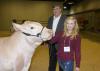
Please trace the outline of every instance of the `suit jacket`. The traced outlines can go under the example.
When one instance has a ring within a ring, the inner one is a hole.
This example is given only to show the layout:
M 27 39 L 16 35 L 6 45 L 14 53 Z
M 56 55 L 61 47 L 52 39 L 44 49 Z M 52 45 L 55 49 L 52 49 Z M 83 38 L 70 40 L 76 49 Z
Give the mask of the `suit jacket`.
M 64 26 L 64 22 L 66 18 L 66 15 L 61 15 L 61 16 L 58 23 L 55 33 L 55 35 L 59 32 L 63 31 Z M 52 29 L 53 21 L 53 16 L 51 16 L 48 21 L 48 23 L 47 28 Z

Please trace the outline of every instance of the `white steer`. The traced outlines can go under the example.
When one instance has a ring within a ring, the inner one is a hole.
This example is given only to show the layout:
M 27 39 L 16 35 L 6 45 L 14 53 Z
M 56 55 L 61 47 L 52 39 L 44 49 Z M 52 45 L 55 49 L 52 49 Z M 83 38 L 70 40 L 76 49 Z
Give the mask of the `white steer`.
M 40 23 L 31 21 L 26 21 L 21 25 L 14 23 L 13 22 L 13 26 L 15 30 L 15 31 L 11 36 L 5 37 L 0 37 L 0 71 L 28 71 L 31 61 L 31 59 L 36 47 L 37 47 L 44 41 L 51 39 L 51 30 L 46 28 L 47 27 L 43 27 Z

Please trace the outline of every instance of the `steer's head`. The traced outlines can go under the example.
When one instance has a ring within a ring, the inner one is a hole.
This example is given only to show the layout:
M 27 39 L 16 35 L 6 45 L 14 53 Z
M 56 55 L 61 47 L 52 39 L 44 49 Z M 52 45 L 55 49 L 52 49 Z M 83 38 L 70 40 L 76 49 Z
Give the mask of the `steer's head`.
M 20 25 L 20 24 L 13 23 L 13 28 L 14 26 L 15 31 L 19 31 L 27 36 L 32 36 L 30 37 L 34 36 L 34 37 L 42 39 L 43 41 L 50 40 L 52 36 L 52 31 L 51 30 L 46 28 L 47 27 L 43 27 L 40 23 L 31 21 L 25 21 L 24 23 Z

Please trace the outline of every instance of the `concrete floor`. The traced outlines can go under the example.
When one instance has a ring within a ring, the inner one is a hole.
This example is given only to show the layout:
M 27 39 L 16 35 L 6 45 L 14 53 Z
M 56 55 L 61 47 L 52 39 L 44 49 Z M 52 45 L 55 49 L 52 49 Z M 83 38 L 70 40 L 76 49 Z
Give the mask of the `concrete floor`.
M 95 37 L 87 34 L 82 34 L 82 38 L 81 53 L 82 51 L 81 56 L 82 56 L 81 61 L 81 66 L 80 71 L 100 71 L 100 36 L 98 37 L 99 36 Z M 34 56 L 33 54 L 32 62 L 30 68 L 30 70 L 28 71 L 48 71 L 48 63 L 49 59 L 48 52 L 48 47 L 47 47 L 43 45 L 41 46 L 39 46 L 36 50 Z M 0 36 L 9 34 L 7 33 L 0 33 L 1 35 Z M 57 67 L 57 70 L 55 71 L 60 71 L 58 69 L 58 65 Z

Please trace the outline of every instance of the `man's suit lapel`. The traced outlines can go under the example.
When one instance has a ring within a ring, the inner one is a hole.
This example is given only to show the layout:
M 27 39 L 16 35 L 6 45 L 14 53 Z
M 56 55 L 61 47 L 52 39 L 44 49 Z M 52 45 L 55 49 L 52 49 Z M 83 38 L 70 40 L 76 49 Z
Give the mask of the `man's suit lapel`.
M 53 15 L 51 18 L 51 24 L 50 28 L 52 29 L 53 23 Z

